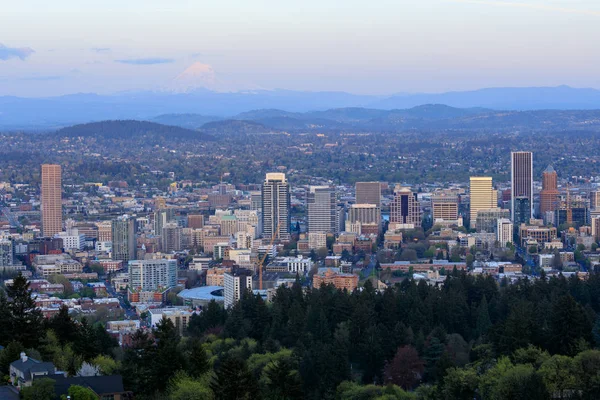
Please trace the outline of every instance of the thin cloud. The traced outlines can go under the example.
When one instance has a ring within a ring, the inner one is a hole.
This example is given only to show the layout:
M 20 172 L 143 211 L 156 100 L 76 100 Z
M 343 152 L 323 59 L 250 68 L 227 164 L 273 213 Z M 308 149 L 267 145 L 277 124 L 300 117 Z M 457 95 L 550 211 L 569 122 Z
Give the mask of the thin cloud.
M 97 53 L 107 53 L 111 52 L 111 50 L 110 48 L 106 48 L 94 47 L 96 48 L 91 48 L 90 50 Z
M 549 11 L 570 14 L 575 14 L 595 16 L 600 16 L 600 11 L 584 9 L 571 8 L 552 6 L 541 4 L 523 3 L 519 3 L 507 1 L 487 0 L 446 0 L 448 1 L 458 3 L 474 4 L 495 6 L 502 7 L 524 8 L 545 11 Z
M 19 58 L 20 60 L 24 60 L 36 51 L 32 49 L 27 47 L 21 48 L 16 48 L 8 47 L 0 43 L 0 60 L 7 60 L 13 58 Z
M 162 64 L 173 63 L 174 61 L 173 59 L 161 58 L 141 58 L 137 59 L 121 59 L 115 60 L 115 62 L 124 64 L 135 65 L 151 65 Z
M 55 81 L 64 79 L 64 77 L 62 76 L 28 76 L 30 77 L 26 77 L 18 78 L 19 81 Z

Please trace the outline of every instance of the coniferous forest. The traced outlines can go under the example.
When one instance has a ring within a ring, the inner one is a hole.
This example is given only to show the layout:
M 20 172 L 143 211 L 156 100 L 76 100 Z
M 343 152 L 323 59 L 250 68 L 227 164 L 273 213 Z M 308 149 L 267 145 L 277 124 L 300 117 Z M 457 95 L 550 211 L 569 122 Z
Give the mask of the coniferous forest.
M 100 324 L 92 325 L 85 320 L 75 320 L 64 310 L 46 322 L 30 300 L 26 280 L 20 277 L 0 298 L 0 343 L 6 347 L 0 354 L 1 374 L 8 375 L 8 365 L 24 350 L 74 375 L 86 363 L 96 367 L 104 374 L 122 374 L 127 389 L 141 399 L 528 399 L 600 399 L 600 323 L 597 315 L 600 310 L 600 274 L 591 273 L 588 280 L 556 278 L 497 283 L 492 277 L 474 276 L 453 270 L 441 288 L 408 279 L 393 287 L 378 292 L 368 282 L 363 289 L 348 293 L 329 286 L 305 291 L 298 283 L 290 288 L 279 287 L 272 304 L 248 292 L 232 309 L 226 311 L 214 301 L 192 319 L 186 334 L 181 337 L 172 323 L 164 319 L 154 330 L 138 330 L 129 347 L 119 348 Z M 38 399 L 35 385 L 24 392 L 25 398 Z

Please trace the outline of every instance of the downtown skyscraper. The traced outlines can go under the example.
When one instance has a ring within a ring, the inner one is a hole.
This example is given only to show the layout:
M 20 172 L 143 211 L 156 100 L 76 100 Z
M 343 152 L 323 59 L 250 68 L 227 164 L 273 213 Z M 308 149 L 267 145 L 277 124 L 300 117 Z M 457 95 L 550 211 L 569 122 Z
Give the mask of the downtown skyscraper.
M 135 232 L 135 220 L 127 215 L 124 215 L 112 221 L 112 260 L 120 260 L 125 262 L 136 259 L 136 248 L 137 248 Z
M 529 223 L 533 213 L 533 156 L 531 152 L 511 152 L 511 218 L 516 228 L 522 223 Z
M 544 217 L 546 212 L 554 211 L 558 208 L 559 204 L 559 193 L 557 183 L 557 174 L 553 167 L 549 165 L 544 171 L 542 175 L 542 189 L 540 193 L 540 214 Z
M 307 195 L 308 225 L 308 232 L 315 233 L 319 232 L 324 233 L 337 233 L 336 218 L 337 205 L 334 188 L 327 186 L 311 186 Z
M 56 234 L 62 231 L 62 185 L 61 166 L 52 164 L 43 164 L 41 167 L 41 202 L 42 224 L 42 232 L 45 237 L 52 237 Z
M 497 207 L 497 195 L 493 186 L 492 177 L 470 177 L 470 227 L 475 229 L 477 218 L 477 213 L 482 210 L 488 210 Z
M 262 206 L 263 235 L 268 238 L 276 237 L 275 239 L 286 241 L 290 239 L 291 216 L 290 211 L 291 202 L 290 195 L 290 186 L 284 173 L 267 173 L 261 190 Z

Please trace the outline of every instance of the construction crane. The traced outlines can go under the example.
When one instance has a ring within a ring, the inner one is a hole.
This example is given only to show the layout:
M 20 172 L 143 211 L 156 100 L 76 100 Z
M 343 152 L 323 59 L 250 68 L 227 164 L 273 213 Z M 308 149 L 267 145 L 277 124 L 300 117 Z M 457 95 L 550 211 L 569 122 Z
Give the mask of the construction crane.
M 259 273 L 259 290 L 263 290 L 263 277 L 262 279 L 263 271 L 263 265 L 269 253 L 267 250 L 264 255 L 257 265 Z M 278 223 L 275 231 L 271 238 L 270 242 L 269 247 L 273 246 L 274 242 L 279 234 L 280 227 L 281 225 L 281 221 L 278 221 Z

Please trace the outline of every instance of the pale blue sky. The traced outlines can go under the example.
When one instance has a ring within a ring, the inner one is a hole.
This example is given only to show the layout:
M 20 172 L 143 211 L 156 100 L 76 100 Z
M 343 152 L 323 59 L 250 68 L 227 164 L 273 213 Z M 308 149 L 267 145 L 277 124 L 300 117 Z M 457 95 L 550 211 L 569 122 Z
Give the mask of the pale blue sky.
M 42 96 L 81 92 L 109 93 L 128 90 L 167 88 L 176 76 L 195 61 L 210 64 L 221 79 L 243 87 L 282 88 L 302 90 L 341 90 L 356 93 L 390 94 L 397 92 L 435 92 L 497 86 L 550 86 L 566 84 L 578 87 L 600 87 L 600 54 L 598 42 L 600 35 L 600 0 L 312 0 L 295 1 L 283 0 L 102 0 L 4 0 L 0 17 L 0 95 Z

